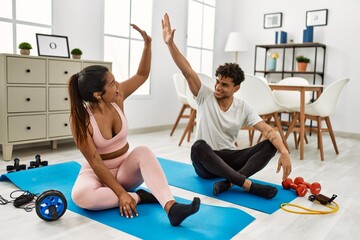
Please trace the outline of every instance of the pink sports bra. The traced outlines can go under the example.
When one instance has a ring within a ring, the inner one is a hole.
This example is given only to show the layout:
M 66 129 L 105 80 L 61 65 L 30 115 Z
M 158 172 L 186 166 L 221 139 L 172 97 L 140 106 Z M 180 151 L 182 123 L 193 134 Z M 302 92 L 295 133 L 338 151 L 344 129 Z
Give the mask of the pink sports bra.
M 116 103 L 111 103 L 112 105 L 118 113 L 121 119 L 122 123 L 122 128 L 119 133 L 112 138 L 110 139 L 105 139 L 102 135 L 99 128 L 94 116 L 88 107 L 86 107 L 90 117 L 90 123 L 93 129 L 93 135 L 92 137 L 96 147 L 99 154 L 105 154 L 109 153 L 114 152 L 122 148 L 127 144 L 128 126 L 127 120 L 125 116 L 122 111 Z

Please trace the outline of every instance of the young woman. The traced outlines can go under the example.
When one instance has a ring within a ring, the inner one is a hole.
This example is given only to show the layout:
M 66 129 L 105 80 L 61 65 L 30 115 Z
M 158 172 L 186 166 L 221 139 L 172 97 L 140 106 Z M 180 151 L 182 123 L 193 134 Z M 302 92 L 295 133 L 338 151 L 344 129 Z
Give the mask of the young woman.
M 145 82 L 149 75 L 151 59 L 151 37 L 133 23 L 133 28 L 141 34 L 144 40 L 144 49 L 137 73 L 129 79 L 120 83 L 116 81 L 113 75 L 106 67 L 97 65 L 88 67 L 73 75 L 69 81 L 69 93 L 71 106 L 70 123 L 75 143 L 87 161 L 82 167 L 72 191 L 73 201 L 80 207 L 91 210 L 98 210 L 119 207 L 120 215 L 130 219 L 138 215 L 136 207 L 139 203 L 159 202 L 165 210 L 172 225 L 177 226 L 189 216 L 197 212 L 200 206 L 200 198 L 194 198 L 191 204 L 187 205 L 175 202 L 174 198 L 169 188 L 164 174 L 155 156 L 148 147 L 142 146 L 129 150 L 129 143 L 127 142 L 128 126 L 124 113 L 124 100 L 128 97 Z M 143 190 L 133 191 L 144 182 L 153 194 Z

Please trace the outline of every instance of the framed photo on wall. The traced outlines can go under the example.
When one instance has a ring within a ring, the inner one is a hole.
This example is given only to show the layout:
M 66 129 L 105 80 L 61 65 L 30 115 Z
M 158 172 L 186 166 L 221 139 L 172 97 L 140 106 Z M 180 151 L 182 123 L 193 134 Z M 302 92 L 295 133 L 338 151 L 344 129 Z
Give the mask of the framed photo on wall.
M 282 25 L 282 13 L 280 12 L 276 13 L 272 13 L 264 14 L 264 29 L 273 28 L 280 28 Z
M 66 58 L 70 58 L 68 39 L 66 36 L 50 35 L 36 33 L 37 44 L 38 50 L 38 56 L 57 57 Z
M 307 11 L 306 14 L 306 26 L 323 26 L 327 25 L 328 11 L 328 9 L 322 9 L 320 10 L 315 10 Z

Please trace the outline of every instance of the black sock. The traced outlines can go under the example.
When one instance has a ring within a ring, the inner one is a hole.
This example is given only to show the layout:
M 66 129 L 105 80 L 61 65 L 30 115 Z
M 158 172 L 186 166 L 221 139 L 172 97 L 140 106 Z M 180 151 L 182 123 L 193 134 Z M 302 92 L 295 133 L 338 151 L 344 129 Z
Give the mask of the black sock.
M 135 192 L 139 195 L 140 201 L 139 200 L 140 205 L 142 203 L 158 203 L 158 201 L 154 196 L 153 194 L 146 191 L 142 189 L 140 189 Z
M 199 210 L 200 206 L 200 199 L 197 197 L 195 197 L 192 202 L 191 204 L 180 204 L 175 202 L 171 207 L 168 213 L 168 217 L 170 221 L 171 225 L 176 226 L 180 225 L 187 217 L 195 213 Z
M 271 199 L 277 195 L 278 189 L 275 187 L 268 185 L 263 185 L 252 182 L 250 189 L 250 193 L 252 193 L 256 195 L 260 196 L 264 198 Z
M 227 181 L 221 181 L 214 183 L 213 188 L 213 194 L 216 196 L 221 193 L 228 190 L 231 186 L 230 182 L 226 180 Z

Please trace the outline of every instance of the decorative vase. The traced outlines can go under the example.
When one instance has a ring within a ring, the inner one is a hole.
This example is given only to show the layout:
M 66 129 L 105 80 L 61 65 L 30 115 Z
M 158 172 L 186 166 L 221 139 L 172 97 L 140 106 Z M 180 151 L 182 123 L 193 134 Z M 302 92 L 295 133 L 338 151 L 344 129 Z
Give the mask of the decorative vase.
M 305 72 L 307 67 L 308 63 L 302 62 L 298 62 L 298 71 L 301 72 Z
M 73 54 L 72 57 L 74 59 L 81 59 L 81 55 L 77 55 Z
M 21 56 L 22 55 L 30 55 L 30 50 L 28 49 L 20 49 Z
M 271 71 L 275 71 L 276 67 L 276 62 L 277 62 L 275 58 L 270 58 L 268 62 L 268 70 Z

